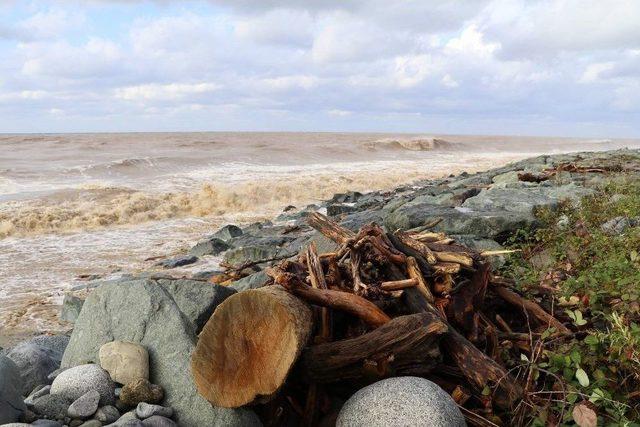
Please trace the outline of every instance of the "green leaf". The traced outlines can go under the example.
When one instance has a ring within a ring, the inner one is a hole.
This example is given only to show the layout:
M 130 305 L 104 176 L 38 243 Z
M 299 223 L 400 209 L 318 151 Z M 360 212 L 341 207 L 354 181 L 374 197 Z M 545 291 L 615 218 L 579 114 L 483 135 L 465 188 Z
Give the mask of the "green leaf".
M 529 362 L 529 359 L 526 354 L 522 353 L 521 353 L 520 357 L 522 361 L 527 362 Z
M 575 377 L 578 381 L 582 387 L 588 387 L 590 383 L 589 378 L 587 374 L 582 368 L 578 368 L 575 373 Z
M 591 346 L 594 346 L 598 344 L 599 342 L 598 338 L 594 335 L 589 335 L 585 337 L 583 341 L 587 344 Z
M 485 386 L 482 391 L 482 395 L 485 396 L 489 396 L 491 393 L 491 389 L 487 386 Z
M 581 362 L 581 357 L 580 352 L 576 349 L 575 349 L 571 352 L 570 356 L 571 360 L 577 364 L 575 365 L 579 365 Z

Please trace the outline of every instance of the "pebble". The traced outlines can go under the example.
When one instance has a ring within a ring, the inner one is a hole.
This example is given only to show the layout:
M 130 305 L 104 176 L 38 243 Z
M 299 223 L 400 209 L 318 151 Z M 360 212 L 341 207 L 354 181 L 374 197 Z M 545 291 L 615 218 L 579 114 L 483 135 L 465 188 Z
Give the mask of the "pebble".
M 52 420 L 43 419 L 39 419 L 30 424 L 33 426 L 48 427 L 60 427 L 64 426 L 60 422 Z
M 35 399 L 50 393 L 51 386 L 49 385 L 45 385 L 43 386 L 39 386 L 24 400 L 25 406 L 26 404 L 29 408 L 33 406 Z
M 338 416 L 335 427 L 383 427 L 394 425 L 443 427 L 466 427 L 465 419 L 451 396 L 434 383 L 423 378 L 415 377 L 393 377 L 372 384 L 358 391 L 345 403 Z
M 102 423 L 100 421 L 91 419 L 93 420 L 89 420 L 80 425 L 79 427 L 101 427 L 102 425 Z
M 170 419 L 162 416 L 154 415 L 142 421 L 143 426 L 154 427 L 177 427 L 177 423 Z
M 109 424 L 114 422 L 120 418 L 120 413 L 117 408 L 113 406 L 108 405 L 98 409 L 95 414 L 94 418 L 100 421 L 104 424 Z
M 155 415 L 159 415 L 165 417 L 171 417 L 173 414 L 173 409 L 169 407 L 165 407 L 160 405 L 149 404 L 144 402 L 140 402 L 136 408 L 136 414 L 139 418 L 143 419 L 148 418 Z
M 121 384 L 126 384 L 136 379 L 141 378 L 149 379 L 149 356 L 147 351 L 144 347 L 137 343 L 121 341 L 112 341 L 101 346 L 99 352 L 100 366 L 110 374 L 112 380 Z
M 84 420 L 76 419 L 72 420 L 71 421 L 69 424 L 69 427 L 78 427 L 83 424 L 84 424 Z
M 139 378 L 125 385 L 120 392 L 120 401 L 125 404 L 132 407 L 137 406 L 140 402 L 153 403 L 160 403 L 164 397 L 164 393 L 162 387 L 151 383 L 145 378 Z
M 87 418 L 94 414 L 97 410 L 100 399 L 100 394 L 95 390 L 90 390 L 72 403 L 67 410 L 67 414 L 72 418 Z
M 67 413 L 67 410 L 72 401 L 64 396 L 51 394 L 48 394 L 40 397 L 34 400 L 33 410 L 36 414 L 53 419 L 64 419 Z
M 72 401 L 74 401 L 89 391 L 94 390 L 100 394 L 100 405 L 107 405 L 113 404 L 115 400 L 114 392 L 115 386 L 110 377 L 108 372 L 104 370 L 99 366 L 94 364 L 85 364 L 76 366 L 66 370 L 58 375 L 53 382 L 51 388 L 51 394 L 57 394 L 63 396 Z

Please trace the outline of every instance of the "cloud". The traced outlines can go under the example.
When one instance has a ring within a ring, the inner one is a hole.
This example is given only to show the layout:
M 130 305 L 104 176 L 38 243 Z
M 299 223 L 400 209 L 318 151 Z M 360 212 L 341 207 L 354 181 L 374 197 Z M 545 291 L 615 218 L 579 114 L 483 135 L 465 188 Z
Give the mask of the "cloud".
M 0 11 L 0 110 L 0 130 L 30 130 L 37 117 L 41 126 L 67 130 L 116 129 L 152 130 L 156 127 L 194 130 L 211 128 L 339 130 L 424 130 L 430 132 L 488 131 L 499 133 L 553 132 L 580 133 L 599 129 L 603 132 L 640 134 L 640 107 L 637 103 L 640 77 L 640 30 L 636 24 L 639 2 L 623 0 L 608 2 L 565 0 L 469 0 L 428 2 L 415 0 L 284 1 L 232 0 L 180 2 L 174 1 L 91 1 L 65 0 L 52 7 L 13 1 L 9 10 Z

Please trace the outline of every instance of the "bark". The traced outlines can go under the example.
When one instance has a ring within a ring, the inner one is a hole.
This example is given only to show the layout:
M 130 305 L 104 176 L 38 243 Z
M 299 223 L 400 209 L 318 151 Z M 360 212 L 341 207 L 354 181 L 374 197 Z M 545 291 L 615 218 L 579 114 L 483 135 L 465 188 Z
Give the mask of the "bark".
M 345 380 L 364 379 L 372 381 L 392 375 L 409 375 L 426 374 L 438 363 L 440 355 L 438 341 L 447 330 L 447 326 L 438 316 L 431 313 L 422 313 L 398 317 L 373 331 L 355 338 L 312 346 L 305 350 L 301 359 L 301 367 L 312 382 L 329 383 Z

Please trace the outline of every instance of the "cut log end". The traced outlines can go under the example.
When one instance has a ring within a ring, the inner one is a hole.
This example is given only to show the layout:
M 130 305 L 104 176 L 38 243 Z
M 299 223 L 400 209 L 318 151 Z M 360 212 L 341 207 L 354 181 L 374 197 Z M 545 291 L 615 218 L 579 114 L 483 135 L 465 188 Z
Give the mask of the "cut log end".
M 278 391 L 311 335 L 313 325 L 312 312 L 308 306 L 278 285 L 236 293 L 219 306 L 202 331 L 191 359 L 192 372 L 198 392 L 215 406 L 234 408 L 250 403 L 266 401 Z

